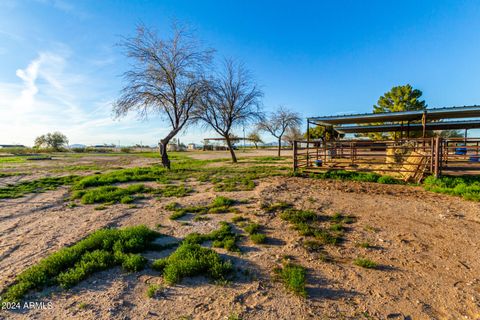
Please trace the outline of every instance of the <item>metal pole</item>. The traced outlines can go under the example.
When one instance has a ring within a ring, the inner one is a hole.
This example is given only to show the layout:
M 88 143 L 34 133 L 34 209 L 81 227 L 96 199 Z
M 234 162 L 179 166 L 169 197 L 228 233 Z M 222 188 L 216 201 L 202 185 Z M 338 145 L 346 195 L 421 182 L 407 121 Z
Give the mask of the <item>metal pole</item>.
M 297 169 L 297 141 L 294 141 L 293 144 L 293 171 L 295 172 Z
M 440 174 L 440 137 L 436 137 L 435 140 L 435 159 L 434 174 L 436 178 L 438 178 Z

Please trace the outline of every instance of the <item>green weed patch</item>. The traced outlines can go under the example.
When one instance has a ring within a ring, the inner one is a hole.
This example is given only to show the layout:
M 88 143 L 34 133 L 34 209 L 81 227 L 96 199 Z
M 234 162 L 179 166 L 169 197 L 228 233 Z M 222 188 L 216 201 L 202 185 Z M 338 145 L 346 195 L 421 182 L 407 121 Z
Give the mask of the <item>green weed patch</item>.
M 8 288 L 2 296 L 4 301 L 19 301 L 31 290 L 40 290 L 47 286 L 58 285 L 64 288 L 72 287 L 95 272 L 107 269 L 120 264 L 125 271 L 138 271 L 144 267 L 146 260 L 137 253 L 144 251 L 154 239 L 160 235 L 156 232 L 151 230 L 144 226 L 137 226 L 121 229 L 103 229 L 95 232 L 72 246 L 59 250 L 18 275 L 13 285 Z
M 226 276 L 231 272 L 233 268 L 230 261 L 224 261 L 214 250 L 202 247 L 198 244 L 185 242 L 178 247 L 176 251 L 167 258 L 154 261 L 152 268 L 162 273 L 165 281 L 169 284 L 174 284 L 180 282 L 183 278 L 200 275 L 204 275 L 216 280 L 225 280 Z
M 377 263 L 374 262 L 368 259 L 364 258 L 356 258 L 353 263 L 358 266 L 369 269 L 372 269 L 377 267 Z
M 30 181 L 26 181 L 13 185 L 8 185 L 5 187 L 0 187 L 0 199 L 9 198 L 18 198 L 30 193 L 41 193 L 50 190 L 54 190 L 61 186 L 65 185 L 69 185 L 73 183 L 78 180 L 78 176 L 66 176 L 62 177 L 51 177 L 38 179 Z
M 383 176 L 379 174 L 375 173 L 368 173 L 352 171 L 340 170 L 328 170 L 328 171 L 316 173 L 310 175 L 311 178 L 320 179 L 325 179 L 342 180 L 346 181 L 349 180 L 353 181 L 372 182 L 387 184 L 403 184 L 402 181 L 390 176 Z
M 461 177 L 445 176 L 437 178 L 430 176 L 425 179 L 424 184 L 424 188 L 429 191 L 451 195 L 460 196 L 467 200 L 480 201 L 480 176 L 467 176 Z
M 305 288 L 306 280 L 306 270 L 303 266 L 296 264 L 290 263 L 286 263 L 280 268 L 273 269 L 275 273 L 279 278 L 283 282 L 287 289 L 300 296 L 304 297 L 308 296 Z
M 223 248 L 229 251 L 239 251 L 237 244 L 238 239 L 239 241 L 239 236 L 232 231 L 232 227 L 229 223 L 225 222 L 220 222 L 220 228 L 211 232 L 207 234 L 191 233 L 184 238 L 183 242 L 197 244 L 201 244 L 207 241 L 212 241 L 212 247 L 218 247 Z
M 139 193 L 148 191 L 148 188 L 141 184 L 137 184 L 122 188 L 114 186 L 104 186 L 96 188 L 85 190 L 78 190 L 73 192 L 71 199 L 80 199 L 81 203 L 83 204 L 106 203 L 110 204 L 115 203 L 131 203 L 136 199 L 132 196 Z
M 305 236 L 309 236 L 314 237 L 318 240 L 325 244 L 338 244 L 342 239 L 343 225 L 335 224 L 329 228 L 331 230 L 325 230 L 319 226 L 319 218 L 316 213 L 311 211 L 299 210 L 291 208 L 281 213 L 280 218 L 283 220 L 290 222 L 294 230 L 297 230 L 300 235 Z
M 194 214 L 198 217 L 198 216 L 208 214 L 217 214 L 222 213 L 233 212 L 237 211 L 233 207 L 236 203 L 236 201 L 232 199 L 221 196 L 217 196 L 209 205 L 205 206 L 196 206 L 182 207 L 177 203 L 172 203 L 168 205 L 164 208 L 173 212 L 170 217 L 171 220 L 176 220 L 184 216 L 189 213 Z

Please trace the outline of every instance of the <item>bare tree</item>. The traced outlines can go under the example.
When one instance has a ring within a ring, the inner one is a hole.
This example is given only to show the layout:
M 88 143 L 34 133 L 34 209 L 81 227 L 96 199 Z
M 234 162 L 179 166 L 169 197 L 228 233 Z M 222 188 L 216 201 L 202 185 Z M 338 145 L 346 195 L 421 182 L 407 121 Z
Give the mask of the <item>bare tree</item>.
M 233 162 L 237 162 L 232 142 L 232 128 L 246 125 L 261 118 L 262 114 L 260 100 L 263 94 L 256 84 L 248 71 L 242 63 L 236 63 L 231 60 L 225 60 L 222 72 L 221 72 L 211 80 L 207 94 L 201 97 L 201 103 L 195 114 L 197 120 L 202 121 L 204 125 L 212 127 L 215 131 L 225 139 Z
M 285 133 L 282 139 L 289 144 L 292 145 L 295 140 L 301 140 L 303 139 L 303 135 L 299 126 L 293 126 L 288 128 L 287 128 Z
M 265 119 L 258 124 L 258 128 L 269 133 L 273 136 L 278 139 L 278 156 L 282 155 L 281 154 L 281 144 L 282 138 L 288 128 L 301 126 L 302 121 L 300 115 L 297 113 L 289 110 L 282 106 L 281 106 L 266 119 Z
M 136 36 L 129 38 L 124 38 L 120 45 L 125 49 L 125 55 L 133 61 L 131 69 L 123 74 L 126 84 L 122 91 L 120 97 L 115 103 L 113 109 L 116 117 L 124 116 L 131 111 L 136 111 L 141 118 L 147 119 L 150 114 L 159 114 L 169 125 L 169 132 L 159 143 L 162 165 L 170 169 L 170 161 L 167 154 L 167 143 L 192 120 L 192 114 L 205 88 L 204 74 L 212 59 L 213 50 L 203 48 L 194 36 L 183 26 L 173 23 L 171 38 L 160 38 L 157 33 L 143 26 L 138 27 Z

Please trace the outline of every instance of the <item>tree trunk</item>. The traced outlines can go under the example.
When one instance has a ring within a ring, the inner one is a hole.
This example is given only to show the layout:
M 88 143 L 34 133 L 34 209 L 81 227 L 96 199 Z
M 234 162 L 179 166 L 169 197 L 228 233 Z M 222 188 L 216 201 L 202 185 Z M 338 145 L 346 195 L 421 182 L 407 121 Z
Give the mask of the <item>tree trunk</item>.
M 225 137 L 227 144 L 228 147 L 231 155 L 232 161 L 232 162 L 236 163 L 237 161 L 237 159 L 234 151 L 233 148 L 232 144 L 229 137 L 227 137 L 229 136 Z
M 170 161 L 168 157 L 167 150 L 168 141 L 164 139 L 159 143 L 159 150 L 163 167 L 170 169 Z
M 278 141 L 278 157 L 282 156 L 281 155 L 281 138 L 279 138 Z
M 165 138 L 160 140 L 159 146 L 159 150 L 163 167 L 170 169 L 170 161 L 168 157 L 167 150 L 167 146 L 171 139 L 176 136 L 177 133 L 182 129 L 183 125 L 182 123 L 182 125 L 172 130 Z
M 258 143 L 254 142 L 255 146 L 255 149 L 258 149 Z

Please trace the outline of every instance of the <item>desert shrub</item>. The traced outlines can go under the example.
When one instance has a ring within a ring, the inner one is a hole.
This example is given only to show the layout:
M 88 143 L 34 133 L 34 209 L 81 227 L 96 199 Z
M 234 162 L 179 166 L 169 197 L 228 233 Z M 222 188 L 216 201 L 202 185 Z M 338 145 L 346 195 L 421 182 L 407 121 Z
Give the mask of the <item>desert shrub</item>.
M 173 284 L 177 283 L 186 277 L 201 275 L 205 275 L 216 280 L 223 280 L 232 270 L 232 266 L 231 262 L 222 260 L 218 254 L 211 249 L 210 249 L 199 246 L 201 245 L 184 242 L 177 249 L 177 250 L 168 257 L 164 259 L 156 260 L 153 265 L 155 269 L 161 271 L 165 280 L 169 284 Z
M 138 258 L 131 258 L 130 253 L 136 253 L 145 250 L 149 245 L 159 234 L 143 226 L 138 226 L 121 229 L 102 229 L 95 232 L 70 247 L 64 248 L 43 259 L 17 276 L 13 285 L 8 288 L 2 298 L 6 301 L 19 301 L 30 290 L 38 290 L 55 283 L 67 288 L 72 286 L 97 271 L 107 269 L 114 265 L 121 265 L 126 261 L 124 268 L 134 270 L 138 265 Z
M 356 258 L 353 263 L 358 266 L 365 268 L 371 269 L 372 268 L 376 268 L 378 264 L 368 259 L 359 257 L 360 258 Z
M 306 270 L 303 266 L 291 263 L 286 263 L 280 268 L 276 268 L 274 271 L 287 288 L 299 296 L 306 297 L 307 293 L 305 288 L 306 280 Z

